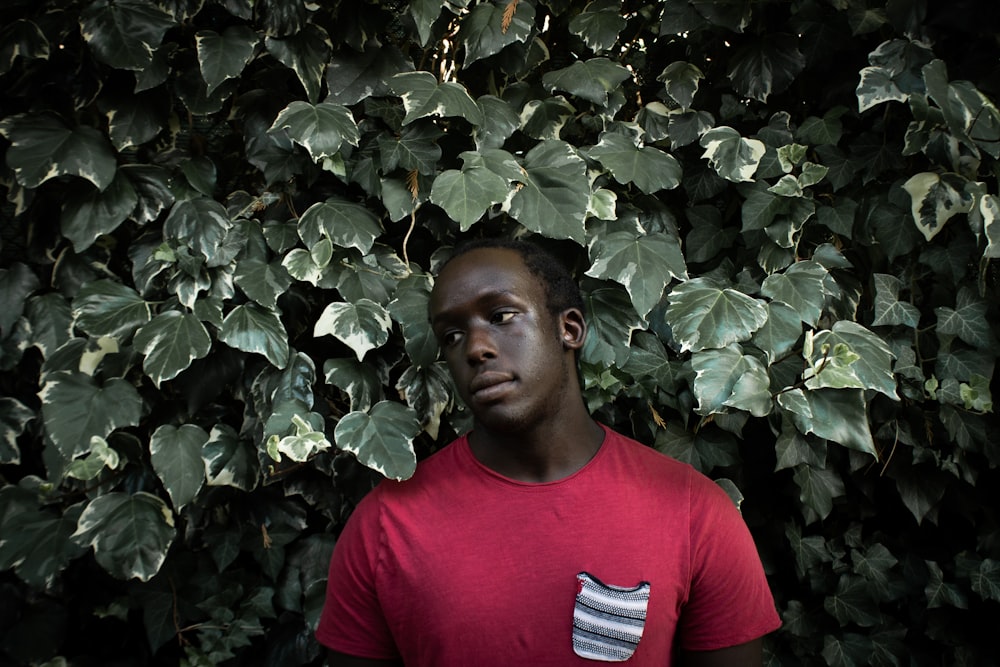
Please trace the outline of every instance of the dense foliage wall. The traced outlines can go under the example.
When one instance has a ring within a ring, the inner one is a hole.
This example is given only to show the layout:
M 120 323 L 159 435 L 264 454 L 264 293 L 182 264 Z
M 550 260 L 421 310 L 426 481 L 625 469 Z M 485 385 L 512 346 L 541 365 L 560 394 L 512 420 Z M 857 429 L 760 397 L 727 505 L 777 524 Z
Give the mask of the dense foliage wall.
M 381 474 L 398 479 L 469 423 L 437 358 L 424 313 L 433 268 L 450 245 L 471 235 L 530 234 L 566 258 L 582 279 L 592 329 L 582 360 L 587 402 L 600 419 L 720 479 L 738 500 L 759 544 L 785 624 L 766 645 L 774 665 L 997 665 L 994 635 L 1000 616 L 1000 439 L 992 406 L 998 335 L 1000 23 L 992 1 L 433 0 L 311 3 L 304 0 L 7 0 L 0 11 L 0 179 L 4 193 L 0 285 L 0 658 L 4 664 L 315 664 L 320 652 L 311 635 L 322 601 L 328 556 L 343 519 Z

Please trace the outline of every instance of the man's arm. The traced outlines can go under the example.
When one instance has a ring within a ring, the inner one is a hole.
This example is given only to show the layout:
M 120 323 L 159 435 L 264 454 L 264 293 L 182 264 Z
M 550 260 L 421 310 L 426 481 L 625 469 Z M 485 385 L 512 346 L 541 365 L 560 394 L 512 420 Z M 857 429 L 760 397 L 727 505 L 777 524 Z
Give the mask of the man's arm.
M 401 667 L 402 663 L 395 660 L 385 660 L 355 657 L 330 650 L 328 653 L 328 663 L 329 667 Z
M 762 653 L 762 639 L 757 639 L 744 644 L 711 651 L 681 651 L 680 667 L 761 667 L 763 662 Z

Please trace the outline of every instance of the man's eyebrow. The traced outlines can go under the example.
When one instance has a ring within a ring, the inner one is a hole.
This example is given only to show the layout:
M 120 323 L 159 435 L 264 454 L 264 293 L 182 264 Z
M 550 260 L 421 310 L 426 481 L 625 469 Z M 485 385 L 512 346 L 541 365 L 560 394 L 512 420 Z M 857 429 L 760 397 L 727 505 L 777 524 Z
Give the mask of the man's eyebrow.
M 486 302 L 492 301 L 502 297 L 517 297 L 515 291 L 505 288 L 487 291 L 480 295 L 472 302 L 474 306 L 479 306 Z M 432 327 L 439 322 L 457 318 L 453 314 L 451 310 L 442 310 L 431 316 L 429 312 L 429 321 Z

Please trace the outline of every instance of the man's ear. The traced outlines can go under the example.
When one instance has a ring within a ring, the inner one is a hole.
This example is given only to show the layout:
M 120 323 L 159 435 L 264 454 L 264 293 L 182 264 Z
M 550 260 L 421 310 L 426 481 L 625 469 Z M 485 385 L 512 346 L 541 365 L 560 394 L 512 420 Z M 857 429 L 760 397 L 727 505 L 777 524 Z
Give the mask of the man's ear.
M 564 348 L 571 350 L 576 350 L 582 348 L 587 334 L 587 325 L 583 314 L 578 308 L 570 308 L 563 311 L 560 315 L 560 335 Z

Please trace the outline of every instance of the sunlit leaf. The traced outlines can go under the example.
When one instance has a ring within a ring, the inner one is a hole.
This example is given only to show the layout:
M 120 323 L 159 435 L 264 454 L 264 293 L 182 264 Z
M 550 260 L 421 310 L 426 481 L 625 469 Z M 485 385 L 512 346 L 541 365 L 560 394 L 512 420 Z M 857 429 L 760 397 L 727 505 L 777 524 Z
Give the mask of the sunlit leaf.
M 382 234 L 382 227 L 375 215 L 367 207 L 339 198 L 331 198 L 314 204 L 302 214 L 298 224 L 299 233 L 303 241 L 311 247 L 325 237 L 341 248 L 355 248 L 365 254 L 371 250 L 375 239 Z
M 589 60 L 578 60 L 568 67 L 546 73 L 542 78 L 543 85 L 550 91 L 560 90 L 600 105 L 607 105 L 610 93 L 630 76 L 628 70 L 620 64 L 606 58 L 593 58 Z
M 313 161 L 317 162 L 337 154 L 344 143 L 357 146 L 360 139 L 360 133 L 351 111 L 343 106 L 327 102 L 321 102 L 315 105 L 302 101 L 293 101 L 280 112 L 268 131 L 271 135 L 285 131 L 292 141 L 304 147 L 309 153 Z
M 765 304 L 734 289 L 715 286 L 709 280 L 700 277 L 680 283 L 668 295 L 669 305 L 665 315 L 682 350 L 697 351 L 712 348 L 723 348 L 731 343 L 745 341 L 766 322 L 767 316 Z
M 778 402 L 787 412 L 798 430 L 805 434 L 811 433 L 839 444 L 875 456 L 876 451 L 869 427 L 866 403 L 863 390 L 835 389 L 818 389 L 805 392 L 798 388 L 778 395 Z
M 404 125 L 428 116 L 451 117 L 463 117 L 473 125 L 480 125 L 483 120 L 482 112 L 465 87 L 458 83 L 448 81 L 439 84 L 434 75 L 425 71 L 399 73 L 391 78 L 390 85 L 394 93 L 402 98 L 406 114 L 403 121 Z
M 765 145 L 757 139 L 744 139 L 735 129 L 725 126 L 721 126 L 710 129 L 700 136 L 700 146 L 706 149 L 702 157 L 708 159 L 712 167 L 724 178 L 733 182 L 750 181 L 765 152 Z
M 176 535 L 173 513 L 163 500 L 146 492 L 131 494 L 120 492 L 110 492 L 95 498 L 87 505 L 79 519 L 76 532 L 72 536 L 79 544 L 92 547 L 97 561 L 108 573 L 120 579 L 137 579 L 147 581 L 157 574 Z
M 517 3 L 511 22 L 505 26 L 504 16 L 508 5 L 506 0 L 478 3 L 462 21 L 458 36 L 466 51 L 466 56 L 462 67 L 467 67 L 476 61 L 497 54 L 505 47 L 516 42 L 525 42 L 531 35 L 534 28 L 535 8 L 529 3 Z
M 394 402 L 382 401 L 373 406 L 369 412 L 351 412 L 340 419 L 335 429 L 336 446 L 355 454 L 360 462 L 388 478 L 402 480 L 411 477 L 416 468 L 416 458 L 412 441 L 422 429 L 416 413 L 413 409 Z
M 657 80 L 663 82 L 667 93 L 683 110 L 689 109 L 698 90 L 700 80 L 704 78 L 703 72 L 695 65 L 681 60 L 670 64 L 658 75 Z
M 625 286 L 640 316 L 646 317 L 662 296 L 663 291 L 672 279 L 683 280 L 687 278 L 687 270 L 678 240 L 669 234 L 655 233 L 639 236 L 629 231 L 619 231 L 610 233 L 596 240 L 591 249 L 591 266 L 585 274 L 598 278 L 613 280 Z
M 815 326 L 822 312 L 825 301 L 824 282 L 828 274 L 827 269 L 815 261 L 807 260 L 795 263 L 783 272 L 770 275 L 765 279 L 761 288 L 761 294 L 776 301 L 782 302 L 793 308 L 798 313 L 801 320 L 808 325 Z
M 362 299 L 355 303 L 332 302 L 324 309 L 314 327 L 313 336 L 318 337 L 329 334 L 341 341 L 354 351 L 359 361 L 362 361 L 367 351 L 382 346 L 388 339 L 391 322 L 389 312 L 377 303 L 367 299 Z
M 590 187 L 586 173 L 586 164 L 569 143 L 553 140 L 539 143 L 526 154 L 524 161 L 524 187 L 517 191 L 510 203 L 510 214 L 524 226 L 551 238 L 572 239 L 582 245 L 584 241 L 584 221 L 590 196 Z
M 835 372 L 825 377 L 826 370 L 821 370 L 824 365 L 823 358 L 828 357 L 827 367 L 832 371 L 837 364 L 838 346 L 843 346 L 851 355 L 849 374 L 858 380 L 857 386 L 878 391 L 897 401 L 895 377 L 892 370 L 893 353 L 882 338 L 858 323 L 842 320 L 835 323 L 832 330 L 818 332 L 813 338 L 813 349 L 811 354 L 806 355 L 806 359 L 818 373 L 807 381 L 807 387 L 814 388 L 832 386 L 837 383 Z
M 114 281 L 102 279 L 84 285 L 73 302 L 73 314 L 78 326 L 93 337 L 108 336 L 122 340 L 128 337 L 137 328 L 148 322 L 152 317 L 150 305 L 131 288 Z
M 604 132 L 598 144 L 587 151 L 589 156 L 601 162 L 611 173 L 617 181 L 624 184 L 633 183 L 644 193 L 649 194 L 666 189 L 673 189 L 679 185 L 682 174 L 680 163 L 671 155 L 653 147 L 638 147 L 625 135 Z
M 915 328 L 919 325 L 920 313 L 916 306 L 911 303 L 899 301 L 899 291 L 904 284 L 895 276 L 879 273 L 873 274 L 875 288 L 874 317 L 871 326 L 902 325 Z
M 721 349 L 707 350 L 692 356 L 692 369 L 696 372 L 693 387 L 698 403 L 697 412 L 702 415 L 724 412 L 729 407 L 747 411 L 757 417 L 767 416 L 772 408 L 772 400 L 769 389 L 769 380 L 766 369 L 760 361 L 753 357 L 744 355 L 739 347 L 734 344 Z
M 957 295 L 956 305 L 954 309 L 943 306 L 934 309 L 937 320 L 936 331 L 941 334 L 955 335 L 971 345 L 981 349 L 991 349 L 995 344 L 995 338 L 991 331 L 987 317 L 988 304 L 968 288 L 961 288 Z
M 935 173 L 923 172 L 913 176 L 901 186 L 909 193 L 912 202 L 911 209 L 914 222 L 928 241 L 935 237 L 953 216 L 969 211 L 973 204 L 972 198 L 964 188 L 964 179 L 955 175 L 939 175 Z

